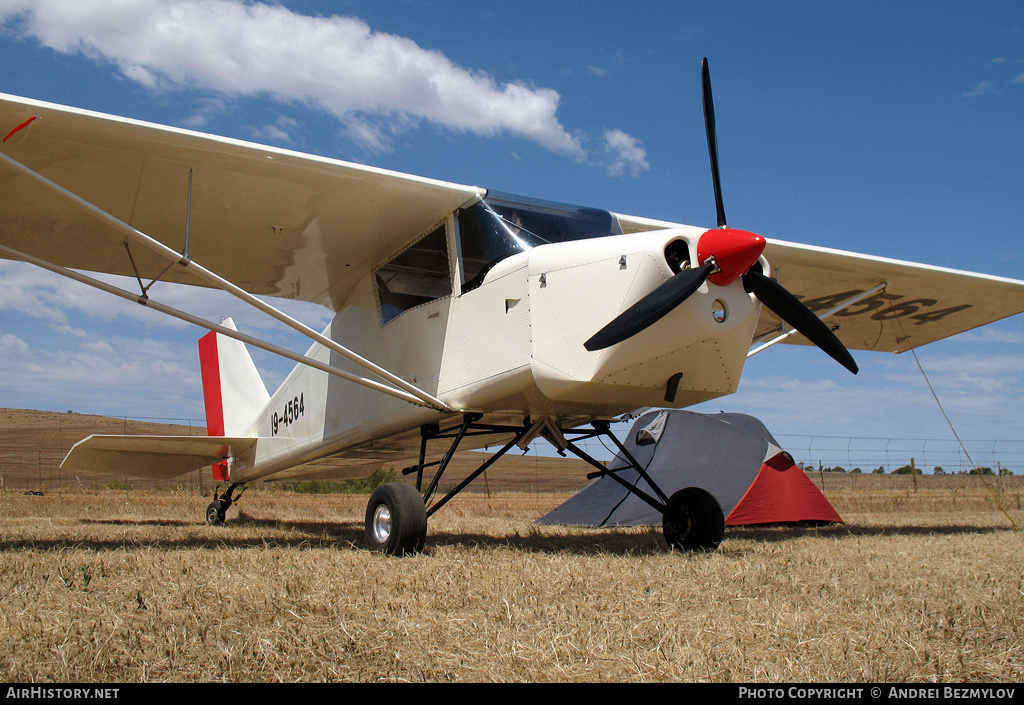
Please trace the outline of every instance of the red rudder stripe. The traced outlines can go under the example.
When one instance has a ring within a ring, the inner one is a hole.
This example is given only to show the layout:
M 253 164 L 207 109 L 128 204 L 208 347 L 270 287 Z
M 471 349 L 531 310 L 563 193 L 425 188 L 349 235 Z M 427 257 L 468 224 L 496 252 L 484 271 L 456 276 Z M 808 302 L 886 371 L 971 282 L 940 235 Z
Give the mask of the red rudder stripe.
M 198 341 L 205 410 L 207 425 L 207 433 L 211 436 L 223 436 L 225 432 L 220 370 L 217 342 L 217 333 L 212 331 Z M 213 480 L 228 481 L 227 464 L 225 460 L 212 465 Z

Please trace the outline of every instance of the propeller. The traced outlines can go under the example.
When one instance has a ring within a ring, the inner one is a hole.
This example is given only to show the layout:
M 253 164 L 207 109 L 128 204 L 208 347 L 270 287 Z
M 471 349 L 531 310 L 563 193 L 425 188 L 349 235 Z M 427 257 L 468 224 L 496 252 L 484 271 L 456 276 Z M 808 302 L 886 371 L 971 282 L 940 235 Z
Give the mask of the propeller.
M 719 169 L 716 125 L 708 64 L 706 57 L 702 61 L 702 101 L 716 206 L 718 229 L 706 231 L 698 241 L 697 268 L 680 270 L 656 289 L 614 319 L 583 344 L 588 351 L 600 350 L 623 341 L 651 326 L 681 304 L 709 280 L 716 285 L 725 286 L 741 279 L 746 292 L 754 294 L 761 303 L 855 375 L 859 370 L 849 352 L 828 326 L 801 302 L 778 283 L 753 268 L 765 247 L 765 239 L 758 235 L 728 227 L 723 202 Z

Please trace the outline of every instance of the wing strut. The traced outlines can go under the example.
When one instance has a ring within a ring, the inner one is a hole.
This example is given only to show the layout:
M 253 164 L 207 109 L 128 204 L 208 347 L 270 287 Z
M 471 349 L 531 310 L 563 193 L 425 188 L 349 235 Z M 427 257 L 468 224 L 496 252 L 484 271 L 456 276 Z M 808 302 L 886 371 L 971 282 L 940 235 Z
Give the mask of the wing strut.
M 883 282 L 869 290 L 856 295 L 818 316 L 820 320 L 825 320 L 848 306 L 865 299 L 883 290 L 888 286 L 887 282 Z M 792 328 L 769 341 L 749 351 L 746 358 L 749 358 L 779 343 L 784 341 L 793 335 L 799 332 L 796 328 Z
M 428 406 L 424 401 L 417 397 L 379 382 L 358 376 L 279 346 L 272 344 L 155 301 L 146 296 L 132 293 L 75 271 L 48 262 L 4 245 L 0 244 L 0 252 L 12 259 L 21 260 L 127 300 L 135 302 L 170 316 L 205 328 L 303 364 L 420 406 Z
M 453 411 L 445 403 L 318 332 L 211 271 L 192 261 L 187 254 L 180 253 L 147 235 L 1 152 L 0 159 L 13 169 L 57 193 L 158 255 L 175 262 L 211 285 L 227 292 L 381 378 L 402 390 L 415 399 L 413 403 L 443 411 Z M 90 285 L 146 305 L 179 318 L 190 315 L 150 301 L 144 296 L 140 297 L 92 279 L 22 253 L 17 253 L 17 257 Z M 241 339 L 238 334 L 231 335 L 219 326 L 197 318 L 193 323 Z M 326 366 L 331 370 L 361 384 L 372 381 Z M 381 391 L 394 395 L 398 390 L 376 383 Z M 302 356 L 298 356 L 309 364 L 316 362 Z M 268 344 L 261 341 L 258 346 L 266 349 Z M 244 341 L 256 345 L 256 338 Z M 285 357 L 296 359 L 288 350 Z M 18 252 L 5 247 L 8 252 Z

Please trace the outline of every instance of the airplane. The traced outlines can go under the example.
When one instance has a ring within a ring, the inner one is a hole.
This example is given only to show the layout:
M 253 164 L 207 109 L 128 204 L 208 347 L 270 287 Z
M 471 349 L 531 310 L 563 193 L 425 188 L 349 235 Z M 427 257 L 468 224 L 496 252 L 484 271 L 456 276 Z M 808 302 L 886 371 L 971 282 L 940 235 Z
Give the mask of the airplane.
M 900 353 L 1024 311 L 1024 282 L 772 239 L 728 226 L 723 203 L 710 76 L 706 58 L 701 68 L 701 91 L 718 225 L 702 227 L 538 200 L 7 95 L 0 95 L 0 257 L 21 260 L 209 330 L 198 345 L 209 436 L 89 436 L 73 446 L 60 467 L 75 471 L 167 479 L 209 466 L 218 485 L 205 520 L 216 526 L 251 483 L 323 473 L 328 459 L 332 478 L 367 476 L 384 462 L 419 458 L 403 472 L 416 480 L 384 483 L 369 498 L 364 522 L 367 547 L 391 555 L 415 554 L 425 548 L 428 519 L 507 452 L 541 438 L 618 480 L 661 514 L 667 546 L 684 550 L 715 550 L 724 536 L 724 518 L 715 497 L 698 487 L 666 495 L 609 429 L 612 422 L 639 409 L 685 407 L 736 392 L 746 359 L 778 343 L 815 345 L 852 373 L 859 371 L 849 349 Z M 300 354 L 239 331 L 230 320 L 212 322 L 150 298 L 160 281 L 220 288 L 309 338 L 310 348 Z M 580 447 L 581 440 L 607 438 L 647 482 L 645 487 L 629 485 Z M 443 498 L 438 485 L 456 450 L 502 445 Z M 284 356 L 297 364 L 275 393 L 268 392 L 248 352 L 247 344 Z M 277 297 L 321 304 L 335 315 L 325 330 L 315 331 L 268 302 Z M 89 271 L 130 277 L 136 292 L 89 275 Z M 427 461 L 431 441 L 447 446 L 438 460 Z

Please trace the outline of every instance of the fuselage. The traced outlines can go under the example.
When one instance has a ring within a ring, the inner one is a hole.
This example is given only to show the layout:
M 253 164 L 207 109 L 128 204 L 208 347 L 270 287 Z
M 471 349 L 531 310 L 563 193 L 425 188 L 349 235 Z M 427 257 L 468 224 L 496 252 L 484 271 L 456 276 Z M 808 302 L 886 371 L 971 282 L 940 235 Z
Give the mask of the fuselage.
M 641 232 L 625 232 L 614 215 L 595 211 L 560 211 L 552 204 L 515 203 L 506 197 L 461 209 L 361 279 L 325 334 L 445 402 L 456 414 L 446 414 L 398 400 L 305 366 L 295 368 L 248 431 L 261 439 L 251 457 L 233 459 L 232 481 L 259 479 L 330 455 L 350 461 L 350 471 L 333 468 L 334 476 L 361 476 L 388 459 L 407 458 L 419 442 L 419 427 L 472 412 L 512 425 L 547 416 L 564 429 L 598 418 L 612 418 L 642 407 L 681 408 L 736 391 L 760 306 L 738 281 L 724 287 L 708 282 L 683 304 L 652 326 L 614 346 L 591 352 L 583 345 L 598 329 L 694 261 L 703 228 L 657 226 Z M 346 370 L 352 364 L 315 344 L 307 355 Z M 647 224 L 629 223 L 627 229 L 636 230 Z

